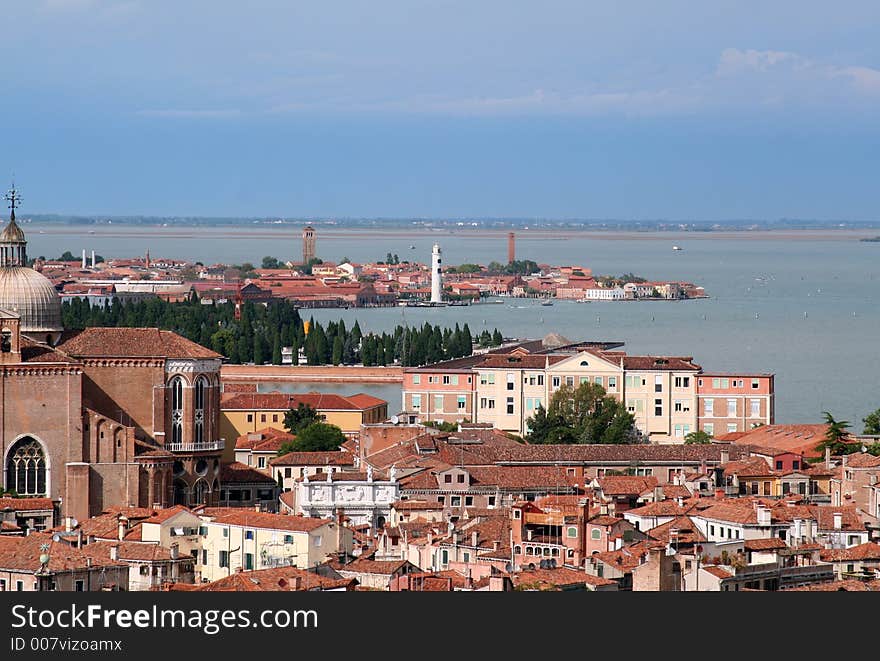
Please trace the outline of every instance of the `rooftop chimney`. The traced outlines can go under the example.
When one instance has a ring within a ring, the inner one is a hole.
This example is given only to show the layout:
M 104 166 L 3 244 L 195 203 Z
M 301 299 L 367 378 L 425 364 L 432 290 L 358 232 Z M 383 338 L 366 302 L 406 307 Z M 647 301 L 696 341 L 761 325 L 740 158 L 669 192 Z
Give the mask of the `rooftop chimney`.
M 172 560 L 176 560 L 179 559 L 179 545 L 177 544 L 172 544 L 170 548 L 170 552 L 171 558 Z
M 109 554 L 110 560 L 117 561 L 118 559 L 118 545 L 112 545 L 109 550 Z
M 118 522 L 117 534 L 118 540 L 123 540 L 125 536 L 126 530 L 125 520 L 121 517 Z
M 760 526 L 767 526 L 771 525 L 771 513 L 769 509 L 762 505 L 759 505 L 756 510 L 757 518 L 757 524 Z
M 478 544 L 478 538 L 479 536 L 477 531 L 473 531 L 471 535 L 471 546 L 476 547 Z
M 832 465 L 831 464 L 831 451 L 830 447 L 826 447 L 825 450 L 825 463 L 826 469 L 831 469 Z
M 730 454 L 728 449 L 722 449 L 720 452 L 720 456 L 721 464 L 725 464 L 729 462 L 730 460 Z
M 843 525 L 842 517 L 842 513 L 836 512 L 833 515 L 833 526 L 836 531 L 842 529 Z
M 661 502 L 664 498 L 664 494 L 663 487 L 659 484 L 653 488 L 653 498 L 654 502 Z

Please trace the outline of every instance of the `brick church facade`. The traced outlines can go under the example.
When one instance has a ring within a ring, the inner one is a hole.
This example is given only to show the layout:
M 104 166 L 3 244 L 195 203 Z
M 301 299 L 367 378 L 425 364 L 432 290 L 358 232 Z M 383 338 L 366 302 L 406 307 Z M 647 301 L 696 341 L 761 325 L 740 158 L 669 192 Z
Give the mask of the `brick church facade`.
M 11 219 L 0 235 L 0 450 L 3 490 L 22 496 L 47 496 L 56 503 L 58 514 L 82 520 L 112 506 L 166 507 L 175 504 L 216 504 L 219 498 L 221 457 L 224 443 L 219 434 L 221 356 L 174 333 L 153 328 L 96 328 L 67 332 L 61 327 L 61 304 L 56 290 L 46 278 L 27 266 L 25 236 L 14 220 L 15 199 Z

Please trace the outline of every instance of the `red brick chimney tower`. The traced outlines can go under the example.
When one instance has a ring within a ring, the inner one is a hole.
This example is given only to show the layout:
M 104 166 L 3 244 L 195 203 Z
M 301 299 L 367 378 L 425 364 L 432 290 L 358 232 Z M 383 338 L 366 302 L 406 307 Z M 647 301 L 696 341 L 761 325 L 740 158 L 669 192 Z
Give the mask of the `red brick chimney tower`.
M 515 232 L 508 232 L 508 263 L 511 263 L 515 261 Z

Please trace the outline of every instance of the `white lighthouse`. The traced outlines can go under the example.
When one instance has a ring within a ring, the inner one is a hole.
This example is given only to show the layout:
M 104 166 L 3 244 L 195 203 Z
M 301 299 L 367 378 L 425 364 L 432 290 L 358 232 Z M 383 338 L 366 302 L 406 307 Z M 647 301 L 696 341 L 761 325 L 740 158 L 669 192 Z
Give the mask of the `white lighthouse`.
M 431 281 L 431 303 L 442 303 L 442 283 L 441 250 L 438 244 L 434 244 L 432 252 Z

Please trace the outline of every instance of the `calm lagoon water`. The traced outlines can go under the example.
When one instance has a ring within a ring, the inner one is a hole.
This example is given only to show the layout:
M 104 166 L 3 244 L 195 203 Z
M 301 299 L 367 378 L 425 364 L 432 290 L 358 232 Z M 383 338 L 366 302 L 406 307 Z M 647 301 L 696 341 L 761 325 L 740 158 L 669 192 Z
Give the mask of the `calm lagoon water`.
M 815 422 L 825 409 L 849 421 L 861 432 L 861 418 L 880 404 L 880 243 L 858 242 L 858 238 L 872 233 L 828 232 L 748 233 L 723 235 L 687 233 L 571 233 L 563 236 L 517 231 L 517 256 L 541 262 L 584 265 L 599 274 L 632 272 L 650 279 L 685 279 L 705 286 L 710 299 L 672 302 L 617 302 L 579 304 L 557 300 L 553 306 L 540 306 L 537 302 L 508 299 L 503 304 L 442 308 L 402 308 L 305 311 L 319 321 L 344 318 L 348 324 L 358 320 L 363 330 L 385 331 L 400 323 L 450 325 L 467 322 L 473 332 L 498 327 L 506 336 L 539 337 L 553 331 L 575 340 L 624 340 L 628 352 L 691 356 L 706 369 L 775 372 L 778 422 Z M 77 254 L 84 248 L 106 256 L 130 256 L 150 250 L 152 257 L 172 257 L 214 262 L 259 262 L 264 255 L 296 260 L 301 246 L 295 230 L 269 227 L 184 229 L 106 226 L 82 227 L 26 224 L 30 255 L 56 256 L 67 249 Z M 402 259 L 429 261 L 432 243 L 440 243 L 446 263 L 506 261 L 506 233 L 394 232 L 390 230 L 344 232 L 318 232 L 318 256 L 332 262 L 345 256 L 355 261 L 383 259 L 391 251 Z M 399 387 L 365 385 L 361 388 L 339 387 L 339 392 L 367 391 L 390 400 L 392 411 L 400 404 Z

